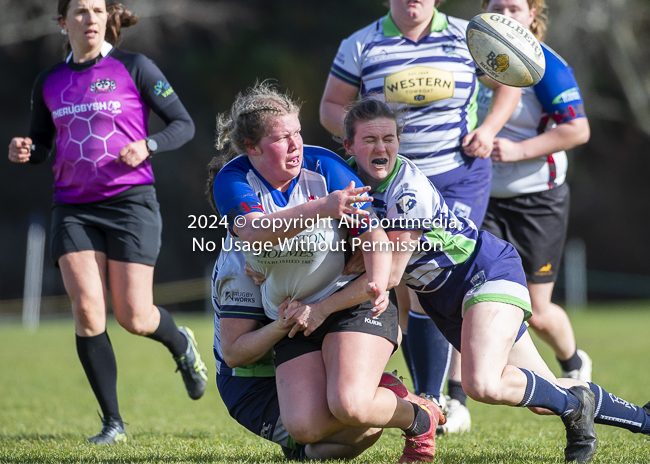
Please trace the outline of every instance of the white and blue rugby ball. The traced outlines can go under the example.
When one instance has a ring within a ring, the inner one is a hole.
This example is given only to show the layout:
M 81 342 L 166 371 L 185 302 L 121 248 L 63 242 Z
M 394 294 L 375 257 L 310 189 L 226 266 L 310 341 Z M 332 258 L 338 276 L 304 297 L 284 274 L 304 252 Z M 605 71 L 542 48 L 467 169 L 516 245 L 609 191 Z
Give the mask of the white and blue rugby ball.
M 540 81 L 545 71 L 545 59 L 543 50 L 538 40 L 527 28 L 517 21 L 497 13 L 486 13 L 475 16 L 469 23 L 466 35 L 468 46 L 471 54 L 478 67 L 488 76 L 498 82 L 509 86 L 520 87 L 526 87 L 534 85 Z

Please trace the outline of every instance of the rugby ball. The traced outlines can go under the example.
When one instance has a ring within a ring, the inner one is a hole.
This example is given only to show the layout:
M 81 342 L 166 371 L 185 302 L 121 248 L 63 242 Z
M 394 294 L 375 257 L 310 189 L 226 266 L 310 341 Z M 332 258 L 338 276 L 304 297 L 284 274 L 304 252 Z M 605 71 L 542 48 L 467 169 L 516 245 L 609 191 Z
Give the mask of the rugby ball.
M 540 81 L 545 71 L 545 58 L 541 45 L 531 31 L 517 21 L 497 13 L 484 13 L 476 16 L 469 22 L 466 34 L 467 44 L 473 59 L 481 70 L 488 76 L 498 82 L 509 86 L 520 87 L 532 86 Z

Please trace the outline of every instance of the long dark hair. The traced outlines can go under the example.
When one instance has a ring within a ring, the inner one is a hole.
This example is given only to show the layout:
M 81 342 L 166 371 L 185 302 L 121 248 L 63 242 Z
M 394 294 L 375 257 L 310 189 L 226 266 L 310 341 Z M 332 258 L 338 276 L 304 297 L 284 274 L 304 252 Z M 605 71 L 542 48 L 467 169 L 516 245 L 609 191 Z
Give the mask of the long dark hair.
M 109 15 L 107 22 L 105 40 L 116 47 L 120 41 L 121 29 L 135 25 L 138 21 L 138 16 L 133 14 L 126 6 L 121 3 L 107 3 L 106 8 Z M 71 0 L 59 0 L 57 9 L 58 17 L 66 17 Z M 64 58 L 72 51 L 69 39 L 66 39 L 64 46 Z

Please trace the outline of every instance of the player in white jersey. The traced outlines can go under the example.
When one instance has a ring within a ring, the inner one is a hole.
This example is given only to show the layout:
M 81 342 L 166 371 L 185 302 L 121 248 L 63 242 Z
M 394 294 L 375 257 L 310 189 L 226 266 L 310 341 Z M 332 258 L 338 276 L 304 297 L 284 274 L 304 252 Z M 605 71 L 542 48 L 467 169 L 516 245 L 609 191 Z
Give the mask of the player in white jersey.
M 212 276 L 212 300 L 215 311 L 214 355 L 216 360 L 217 376 L 216 381 L 222 399 L 232 417 L 245 428 L 263 438 L 280 445 L 288 458 L 329 459 L 353 458 L 375 443 L 383 430 L 353 427 L 318 443 L 306 446 L 297 444 L 287 432 L 281 420 L 272 354 L 273 345 L 287 335 L 292 326 L 282 328 L 282 317 L 277 321 L 270 320 L 264 313 L 260 288 L 252 279 L 244 274 L 245 260 L 243 253 L 233 250 L 229 237 L 217 260 Z
M 478 89 L 477 68 L 469 52 L 465 37 L 468 22 L 439 12 L 436 8 L 441 2 L 432 0 L 391 0 L 389 14 L 343 40 L 333 63 L 320 107 L 321 123 L 334 135 L 343 136 L 344 107 L 359 96 L 375 94 L 378 98 L 397 103 L 404 110 L 401 122 L 404 126 L 401 153 L 415 164 L 433 183 L 443 195 L 452 211 L 458 216 L 469 218 L 480 227 L 489 201 L 491 169 L 490 154 L 493 138 L 510 116 L 520 94 L 520 89 L 503 86 L 482 75 L 481 81 L 495 90 L 495 99 L 485 125 L 477 128 L 476 101 Z M 418 394 L 423 393 L 439 398 L 452 348 L 426 315 L 412 292 L 400 299 L 400 321 L 404 336 L 402 348 Z
M 384 367 L 397 346 L 398 332 L 396 308 L 389 306 L 386 290 L 391 256 L 385 231 L 372 225 L 374 215 L 369 212 L 367 188 L 353 188 L 362 182 L 341 158 L 321 148 L 302 145 L 297 104 L 265 83 L 237 96 L 229 115 L 221 115 L 218 125 L 218 149 L 230 144 L 222 162 L 236 156 L 224 165 L 218 161 L 210 166 L 217 173 L 213 183 L 213 195 L 219 214 L 229 220 L 229 232 L 253 268 L 266 276 L 262 291 L 264 312 L 274 320 L 278 315 L 278 305 L 284 300 L 331 294 L 328 309 L 331 313 L 318 333 L 307 338 L 302 332 L 280 340 L 274 347 L 279 406 L 285 428 L 299 444 L 313 443 L 340 432 L 349 426 L 399 428 L 406 432 L 408 445 L 433 447 L 436 427 L 442 412 L 430 401 L 421 407 L 379 386 Z M 342 218 L 351 219 L 350 214 L 363 218 L 348 229 L 364 251 L 368 278 L 352 280 L 342 275 L 345 245 L 341 241 Z M 311 227 L 319 217 L 326 220 L 313 239 Z M 365 303 L 371 296 L 372 304 Z
M 346 135 L 344 145 L 364 183 L 372 187 L 373 206 L 394 247 L 389 287 L 403 281 L 416 291 L 422 306 L 455 348 L 462 351 L 462 386 L 470 397 L 483 403 L 527 407 L 538 413 L 552 412 L 562 418 L 566 428 L 566 462 L 588 462 L 595 452 L 597 445 L 594 422 L 628 429 L 634 433 L 650 434 L 650 402 L 643 407 L 635 406 L 603 390 L 599 385 L 566 378 L 556 379 L 537 351 L 523 322 L 531 316 L 530 302 L 520 258 L 513 246 L 485 231 L 477 231 L 471 222 L 455 216 L 431 182 L 407 159 L 398 155 L 400 133 L 395 113 L 384 103 L 371 99 L 364 99 L 351 107 L 345 121 Z M 287 317 L 309 331 L 313 330 L 320 311 L 329 304 L 327 300 L 314 305 L 297 305 L 288 309 Z
M 491 196 L 483 228 L 513 244 L 522 258 L 534 314 L 529 324 L 539 337 L 552 347 L 562 368 L 562 376 L 577 378 L 584 381 L 591 381 L 591 360 L 584 351 L 578 350 L 571 323 L 565 311 L 550 301 L 566 238 L 569 208 L 569 187 L 565 182 L 567 167 L 566 150 L 587 142 L 590 132 L 579 88 L 571 69 L 555 52 L 542 43 L 546 61 L 546 71 L 541 81 L 533 87 L 523 89 L 522 97 L 513 114 L 495 140 L 492 158 L 494 162 Z M 482 6 L 486 11 L 499 13 L 515 19 L 531 29 L 541 42 L 545 35 L 545 16 L 538 15 L 545 9 L 545 0 L 482 0 Z M 491 93 L 487 88 L 481 88 L 479 102 L 479 119 L 485 115 Z

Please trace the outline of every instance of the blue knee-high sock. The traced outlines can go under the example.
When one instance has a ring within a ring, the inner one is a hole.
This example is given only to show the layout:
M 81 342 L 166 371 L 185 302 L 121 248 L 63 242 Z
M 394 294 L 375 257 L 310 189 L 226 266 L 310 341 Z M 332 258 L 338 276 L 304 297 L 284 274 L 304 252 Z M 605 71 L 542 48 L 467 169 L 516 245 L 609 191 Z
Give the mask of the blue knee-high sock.
M 410 312 L 408 322 L 408 342 L 411 361 L 413 381 L 416 394 L 425 393 L 439 400 L 443 388 L 450 362 L 452 349 L 449 343 L 438 329 L 435 324 L 428 316 Z
M 408 333 L 402 330 L 402 339 L 401 348 L 409 374 L 409 378 L 413 379 L 414 378 L 413 374 L 413 370 L 411 362 L 411 358 L 409 348 L 408 337 Z
M 527 383 L 525 395 L 521 403 L 516 406 L 521 407 L 541 407 L 549 410 L 562 417 L 574 411 L 579 405 L 578 399 L 569 390 L 565 389 L 527 369 L 519 368 L 527 376 Z
M 642 433 L 650 435 L 650 418 L 644 408 L 637 406 L 617 397 L 603 389 L 598 385 L 593 383 L 589 383 L 589 387 L 595 393 L 595 412 L 594 421 L 599 424 L 609 425 L 626 429 L 636 433 Z

